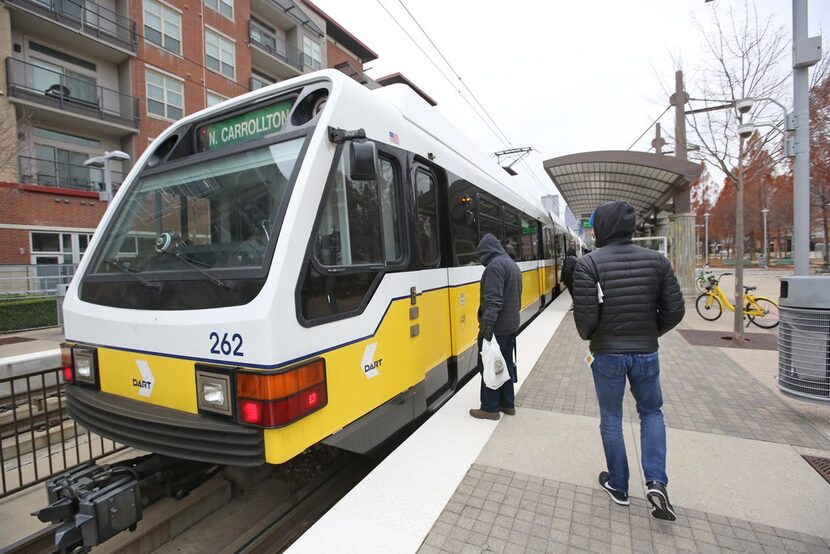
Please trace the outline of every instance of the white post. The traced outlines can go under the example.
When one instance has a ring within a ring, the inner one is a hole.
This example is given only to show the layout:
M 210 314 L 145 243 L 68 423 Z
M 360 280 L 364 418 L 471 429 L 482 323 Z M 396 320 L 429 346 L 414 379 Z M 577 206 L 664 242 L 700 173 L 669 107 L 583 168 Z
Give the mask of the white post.
M 763 256 L 764 260 L 763 265 L 764 269 L 769 267 L 768 254 L 768 250 L 767 219 L 769 211 L 768 207 L 762 210 L 763 220 Z
M 708 267 L 709 248 L 708 233 L 708 223 L 710 214 L 707 211 L 704 215 L 704 236 L 705 248 L 704 263 L 704 267 Z

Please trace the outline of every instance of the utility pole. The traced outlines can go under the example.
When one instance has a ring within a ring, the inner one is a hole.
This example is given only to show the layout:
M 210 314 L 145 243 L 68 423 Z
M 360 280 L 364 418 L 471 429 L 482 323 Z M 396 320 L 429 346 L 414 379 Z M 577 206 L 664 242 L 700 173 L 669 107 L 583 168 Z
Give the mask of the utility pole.
M 809 135 L 809 67 L 821 59 L 821 37 L 807 38 L 808 11 L 807 0 L 792 0 L 793 18 L 793 108 L 795 122 L 794 141 L 795 158 L 794 167 L 793 237 L 794 267 L 796 276 L 809 276 L 809 249 L 811 233 L 809 165 L 810 152 Z
M 694 280 L 694 273 L 696 260 L 695 253 L 695 216 L 691 211 L 690 186 L 675 188 L 673 195 L 674 213 L 670 218 L 672 223 L 670 227 L 671 247 L 671 260 L 684 297 L 688 299 L 693 299 L 695 295 Z M 688 102 L 689 98 L 683 87 L 683 71 L 677 71 L 675 77 L 675 92 L 670 98 L 670 103 L 675 107 L 675 157 L 684 161 L 688 161 L 687 154 L 685 116 L 685 106 Z
M 661 125 L 658 121 L 655 126 L 656 130 L 655 138 L 652 140 L 651 145 L 655 150 L 656 154 L 662 154 L 662 148 L 666 143 L 661 134 Z

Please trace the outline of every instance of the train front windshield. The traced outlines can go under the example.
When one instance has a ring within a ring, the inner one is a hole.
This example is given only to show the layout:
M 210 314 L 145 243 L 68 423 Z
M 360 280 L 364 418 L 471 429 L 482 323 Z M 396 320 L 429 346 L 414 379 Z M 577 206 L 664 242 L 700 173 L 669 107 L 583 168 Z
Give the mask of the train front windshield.
M 238 304 L 251 299 L 251 294 L 240 294 L 240 288 L 227 284 L 233 280 L 254 277 L 264 280 L 270 245 L 276 241 L 283 206 L 288 201 L 290 180 L 299 159 L 304 139 L 299 138 L 144 177 L 131 188 L 98 246 L 95 257 L 85 277 L 81 297 L 92 302 L 123 307 L 154 309 L 195 308 Z M 190 286 L 188 290 L 197 297 L 200 290 L 207 293 L 207 300 L 151 300 L 153 296 L 164 296 L 161 285 L 183 280 L 192 282 L 202 281 L 201 286 Z M 141 294 L 117 294 L 106 283 L 116 283 L 128 288 L 142 287 Z

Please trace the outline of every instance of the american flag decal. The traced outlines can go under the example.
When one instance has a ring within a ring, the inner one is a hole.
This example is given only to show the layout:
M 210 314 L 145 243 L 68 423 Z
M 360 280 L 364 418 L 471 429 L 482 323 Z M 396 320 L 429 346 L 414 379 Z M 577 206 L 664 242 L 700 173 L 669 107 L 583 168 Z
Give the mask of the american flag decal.
M 398 145 L 400 144 L 399 137 L 399 135 L 391 131 L 389 131 L 389 138 L 392 143 Z

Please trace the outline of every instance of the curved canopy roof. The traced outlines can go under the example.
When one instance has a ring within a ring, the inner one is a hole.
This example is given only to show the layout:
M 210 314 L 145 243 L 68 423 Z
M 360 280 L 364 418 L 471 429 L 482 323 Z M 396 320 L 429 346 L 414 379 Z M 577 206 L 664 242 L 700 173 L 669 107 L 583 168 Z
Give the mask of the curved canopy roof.
M 675 189 L 687 186 L 699 177 L 702 170 L 700 165 L 673 157 L 654 153 L 622 151 L 599 151 L 574 154 L 551 159 L 543 163 L 544 168 L 574 213 L 580 216 L 587 216 L 601 203 L 613 200 L 624 200 L 631 204 L 639 214 L 643 215 L 655 208 L 663 208 L 672 198 Z

